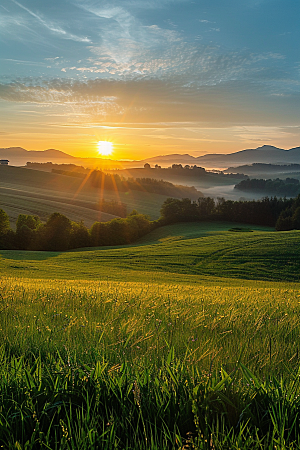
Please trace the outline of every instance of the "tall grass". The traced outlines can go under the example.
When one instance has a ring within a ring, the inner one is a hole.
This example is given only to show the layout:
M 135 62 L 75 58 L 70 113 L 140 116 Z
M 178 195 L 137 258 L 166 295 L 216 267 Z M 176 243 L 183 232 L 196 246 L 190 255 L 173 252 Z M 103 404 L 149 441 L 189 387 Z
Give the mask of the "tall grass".
M 112 364 L 122 364 L 125 360 L 135 364 L 144 364 L 144 360 L 160 365 L 160 360 L 168 354 L 170 346 L 175 346 L 178 358 L 190 351 L 190 363 L 208 371 L 215 366 L 231 370 L 243 349 L 243 363 L 260 375 L 282 372 L 287 373 L 299 364 L 300 352 L 299 344 L 300 322 L 300 290 L 288 284 L 272 285 L 257 282 L 243 286 L 224 286 L 144 283 L 140 282 L 82 281 L 34 280 L 1 278 L 0 287 L 1 296 L 0 338 L 14 356 L 45 354 L 58 349 L 64 357 L 90 364 L 104 355 Z
M 3 448 L 32 449 L 43 448 L 60 449 L 231 449 L 300 448 L 298 416 L 300 411 L 299 367 L 300 291 L 288 284 L 270 285 L 260 282 L 238 287 L 202 285 L 132 283 L 104 281 L 63 281 L 2 278 L 0 284 L 1 299 L 0 312 L 0 334 L 2 344 L 0 354 L 0 444 Z
M 229 449 L 300 448 L 298 415 L 300 406 L 299 393 L 299 374 L 287 382 L 274 377 L 267 381 L 261 381 L 240 363 L 236 364 L 235 371 L 230 375 L 223 370 L 205 374 L 187 364 L 187 359 L 177 359 L 171 347 L 167 358 L 162 360 L 159 371 L 152 364 L 140 369 L 124 363 L 120 367 L 110 366 L 106 361 L 99 361 L 93 366 L 71 364 L 57 353 L 47 355 L 45 361 L 40 357 L 29 359 L 9 357 L 2 348 L 1 355 L 0 387 L 1 397 L 0 426 L 0 444 L 7 449 L 116 449 Z

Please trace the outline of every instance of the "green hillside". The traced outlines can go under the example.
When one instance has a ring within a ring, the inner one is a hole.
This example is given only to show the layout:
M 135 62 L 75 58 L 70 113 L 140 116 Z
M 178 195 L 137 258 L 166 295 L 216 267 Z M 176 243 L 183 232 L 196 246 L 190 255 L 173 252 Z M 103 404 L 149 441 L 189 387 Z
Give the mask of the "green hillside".
M 62 253 L 14 251 L 1 251 L 0 269 L 3 275 L 39 278 L 80 279 L 140 280 L 144 281 L 150 277 L 158 278 L 169 283 L 173 278 L 177 280 L 178 275 L 184 275 L 181 279 L 184 283 L 189 280 L 195 282 L 201 277 L 235 278 L 277 281 L 281 280 L 292 281 L 300 281 L 300 231 L 286 232 L 260 231 L 254 226 L 252 232 L 237 233 L 229 230 L 233 224 L 197 224 L 193 223 L 170 226 L 157 231 L 142 240 L 136 245 L 120 247 L 107 247 Z
M 299 366 L 300 300 L 300 231 L 276 232 L 269 229 L 222 222 L 178 224 L 158 229 L 131 246 L 79 250 L 62 253 L 15 251 L 0 251 L 0 339 L 0 379 L 1 415 L 0 445 L 7 449 L 44 448 L 62 450 L 80 449 L 175 450 L 191 449 L 200 450 L 264 449 L 269 448 L 296 449 L 295 440 L 300 434 L 298 415 L 300 404 Z
M 172 240 L 191 239 L 214 234 L 214 235 L 222 233 L 234 228 L 239 228 L 243 231 L 250 229 L 253 231 L 274 231 L 274 229 L 270 227 L 254 225 L 249 226 L 244 224 L 241 225 L 230 222 L 221 222 L 218 221 L 214 222 L 202 222 L 180 223 L 175 224 L 158 228 L 142 238 L 138 242 L 138 244 L 150 244 L 160 242 L 164 242 Z

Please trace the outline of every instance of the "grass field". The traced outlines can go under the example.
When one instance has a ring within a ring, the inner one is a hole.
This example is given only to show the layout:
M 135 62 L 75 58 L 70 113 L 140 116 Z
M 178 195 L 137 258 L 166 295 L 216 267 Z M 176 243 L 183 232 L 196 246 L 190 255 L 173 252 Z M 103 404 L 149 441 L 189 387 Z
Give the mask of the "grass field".
M 270 229 L 229 223 L 191 224 L 174 225 L 158 229 L 142 239 L 134 246 L 92 249 L 62 253 L 0 251 L 1 280 L 0 331 L 2 346 L 0 353 L 0 444 L 6 448 L 95 449 L 293 449 L 300 448 L 300 431 L 297 418 L 300 412 L 299 360 L 300 308 L 299 270 L 300 266 L 300 232 L 275 232 Z M 244 232 L 227 231 L 233 228 L 245 228 Z
M 203 278 L 214 277 L 225 278 L 298 282 L 300 271 L 299 249 L 300 231 L 285 232 L 263 231 L 240 233 L 227 231 L 234 225 L 232 223 L 206 224 L 194 224 L 174 225 L 157 230 L 139 241 L 136 245 L 119 247 L 105 247 L 98 249 L 85 249 L 81 251 L 72 251 L 64 253 L 54 252 L 1 251 L 0 270 L 3 275 L 22 277 L 65 279 L 86 279 L 120 281 L 130 281 L 165 280 L 168 284 L 172 279 L 196 283 Z

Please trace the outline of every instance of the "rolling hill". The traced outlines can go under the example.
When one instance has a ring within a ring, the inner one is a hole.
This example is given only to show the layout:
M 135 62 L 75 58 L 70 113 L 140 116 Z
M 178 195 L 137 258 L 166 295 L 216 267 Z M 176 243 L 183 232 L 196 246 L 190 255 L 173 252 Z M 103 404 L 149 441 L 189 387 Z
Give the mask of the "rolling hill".
M 299 248 L 300 242 L 300 231 L 283 232 L 265 231 L 270 229 L 259 227 L 251 227 L 252 233 L 247 228 L 243 234 L 230 231 L 233 223 L 205 224 L 186 223 L 164 227 L 151 233 L 135 244 L 128 246 L 78 250 L 61 253 L 55 252 L 0 251 L 0 268 L 3 276 L 17 277 L 21 276 L 37 278 L 80 279 L 125 281 L 154 281 L 166 283 L 174 282 L 187 283 L 198 283 L 204 280 L 213 283 L 217 280 L 238 279 L 299 282 L 300 264 Z
M 160 207 L 168 196 L 140 191 L 119 192 L 92 187 L 89 182 L 83 179 L 54 173 L 9 166 L 0 166 L 0 208 L 8 212 L 13 227 L 19 214 L 29 214 L 38 215 L 43 221 L 53 212 L 60 212 L 75 221 L 84 220 L 86 226 L 90 227 L 95 221 L 107 221 L 117 216 L 100 212 L 97 205 L 101 199 L 126 203 L 128 213 L 134 209 L 149 216 L 153 220 L 160 218 Z
M 280 448 L 294 448 L 292 440 L 298 431 L 297 413 L 299 409 L 299 277 L 300 261 L 299 254 L 300 232 L 277 233 L 273 231 L 247 230 L 240 234 L 229 230 L 232 224 L 193 224 L 169 226 L 158 230 L 136 245 L 117 248 L 84 249 L 62 253 L 15 251 L 0 251 L 1 289 L 0 335 L 3 343 L 1 350 L 2 435 L 5 448 L 16 448 L 19 430 L 26 432 L 26 442 L 41 442 L 47 436 L 46 448 L 65 448 L 66 431 L 73 448 L 117 448 L 144 449 L 175 449 L 192 448 L 181 444 L 185 436 L 197 436 L 199 417 L 209 431 L 204 444 L 193 448 L 206 448 L 220 436 L 216 449 L 251 448 L 272 448 L 282 416 L 292 443 Z M 136 439 L 138 446 L 127 446 L 132 438 Z M 65 433 L 61 442 L 57 438 L 60 429 Z M 159 437 L 170 436 L 167 446 Z M 159 444 L 152 445 L 154 436 L 158 436 Z M 93 445 L 92 436 L 102 439 Z M 179 445 L 174 445 L 173 430 Z M 142 446 L 140 435 L 146 438 Z

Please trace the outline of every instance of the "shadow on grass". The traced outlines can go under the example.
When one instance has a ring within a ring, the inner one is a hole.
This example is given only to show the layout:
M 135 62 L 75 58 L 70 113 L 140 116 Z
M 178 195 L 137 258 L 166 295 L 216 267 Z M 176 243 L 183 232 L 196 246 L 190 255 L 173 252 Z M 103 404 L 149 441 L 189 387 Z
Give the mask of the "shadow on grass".
M 0 250 L 0 257 L 16 261 L 41 261 L 58 256 L 65 252 L 60 252 L 38 251 L 16 250 Z M 16 268 L 23 268 L 20 266 L 16 266 Z

